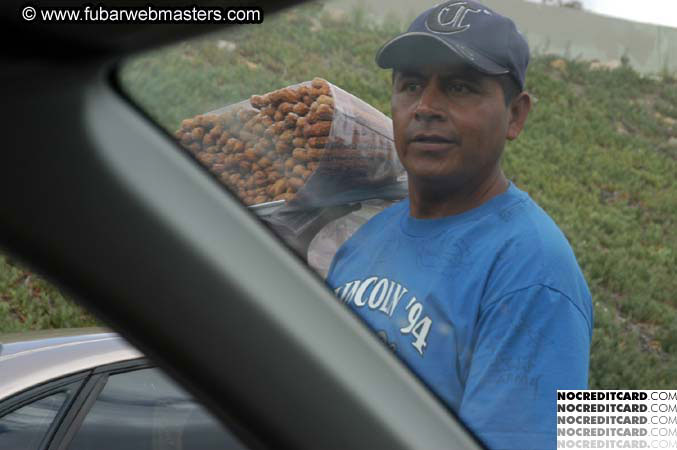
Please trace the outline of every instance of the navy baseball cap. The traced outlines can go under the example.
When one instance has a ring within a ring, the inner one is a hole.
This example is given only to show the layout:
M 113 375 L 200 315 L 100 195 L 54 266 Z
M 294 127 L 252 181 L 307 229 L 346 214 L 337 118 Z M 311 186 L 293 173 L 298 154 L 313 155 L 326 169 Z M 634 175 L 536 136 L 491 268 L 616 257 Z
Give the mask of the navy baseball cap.
M 490 75 L 510 74 L 523 90 L 529 60 L 529 49 L 528 44 L 511 19 L 501 15 L 473 0 L 462 1 L 448 0 L 424 12 L 415 19 L 406 32 L 387 42 L 377 53 L 376 62 L 382 68 L 399 68 L 431 60 L 433 58 L 458 57 L 480 72 Z

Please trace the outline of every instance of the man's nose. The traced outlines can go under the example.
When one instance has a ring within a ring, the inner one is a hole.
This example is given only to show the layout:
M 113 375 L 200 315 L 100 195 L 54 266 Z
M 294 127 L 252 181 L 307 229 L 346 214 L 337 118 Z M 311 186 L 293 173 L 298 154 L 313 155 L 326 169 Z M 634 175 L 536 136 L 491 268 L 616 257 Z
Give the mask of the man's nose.
M 424 121 L 441 120 L 444 116 L 444 111 L 442 108 L 441 102 L 443 95 L 435 85 L 436 84 L 431 82 L 424 87 L 415 110 L 414 112 L 416 120 Z

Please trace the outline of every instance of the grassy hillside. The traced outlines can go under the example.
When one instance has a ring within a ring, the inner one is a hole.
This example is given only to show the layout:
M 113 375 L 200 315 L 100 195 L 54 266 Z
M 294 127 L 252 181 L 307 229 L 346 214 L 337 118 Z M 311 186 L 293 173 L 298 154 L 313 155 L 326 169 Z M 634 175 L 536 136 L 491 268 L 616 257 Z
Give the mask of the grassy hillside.
M 56 328 L 65 328 L 97 325 L 96 320 L 84 310 L 63 296 L 60 291 L 40 277 L 21 267 L 14 261 L 4 255 L 0 255 L 0 334 L 5 333 Z
M 674 375 L 677 371 L 677 244 L 676 221 L 677 201 L 677 81 L 671 77 L 643 78 L 626 66 L 613 70 L 592 70 L 589 63 L 536 56 L 527 77 L 527 89 L 538 99 L 523 136 L 508 147 L 503 164 L 508 175 L 553 217 L 570 240 L 593 293 L 596 318 L 591 364 L 591 388 L 675 388 Z M 311 6 L 267 20 L 264 26 L 249 26 L 136 58 L 121 68 L 122 85 L 156 121 L 172 132 L 182 119 L 292 83 L 322 77 L 356 95 L 389 115 L 390 72 L 377 69 L 372 59 L 380 46 L 404 27 L 392 18 L 372 25 L 359 10 L 346 17 L 322 13 L 319 7 Z M 35 301 L 48 306 L 33 308 L 30 289 L 22 289 L 22 276 L 14 272 L 0 288 L 0 330 L 90 323 L 91 318 L 65 304 L 57 293 L 37 296 Z M 0 274 L 14 270 L 0 258 Z

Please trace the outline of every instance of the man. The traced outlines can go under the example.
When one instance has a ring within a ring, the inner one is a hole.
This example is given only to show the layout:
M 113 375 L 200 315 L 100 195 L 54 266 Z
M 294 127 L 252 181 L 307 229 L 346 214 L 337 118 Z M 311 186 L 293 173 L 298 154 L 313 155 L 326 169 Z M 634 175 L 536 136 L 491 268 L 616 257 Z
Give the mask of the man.
M 522 130 L 531 107 L 530 95 L 523 91 L 529 56 L 527 43 L 510 20 L 474 1 L 448 1 L 421 14 L 404 34 L 389 41 L 375 57 L 379 67 L 393 69 L 391 108 L 397 153 L 408 174 L 409 198 L 382 212 L 362 227 L 335 255 L 327 280 L 340 299 L 352 308 L 490 448 L 547 449 L 556 447 L 556 389 L 586 389 L 593 314 L 589 290 L 566 238 L 545 212 L 524 192 L 506 179 L 499 164 L 506 140 L 516 139 Z

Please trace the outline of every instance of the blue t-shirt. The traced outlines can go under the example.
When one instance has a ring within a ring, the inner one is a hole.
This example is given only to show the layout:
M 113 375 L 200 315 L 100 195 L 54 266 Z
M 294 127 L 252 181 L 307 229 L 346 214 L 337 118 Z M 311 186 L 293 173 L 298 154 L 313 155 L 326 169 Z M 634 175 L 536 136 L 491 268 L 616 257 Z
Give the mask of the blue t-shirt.
M 359 315 L 406 363 L 492 449 L 556 449 L 556 389 L 587 389 L 590 341 L 592 334 L 593 312 L 590 293 L 568 241 L 553 221 L 528 195 L 511 184 L 506 192 L 467 212 L 438 219 L 417 219 L 410 216 L 409 201 L 405 200 L 385 210 L 360 228 L 336 253 L 326 281 L 339 298 Z

